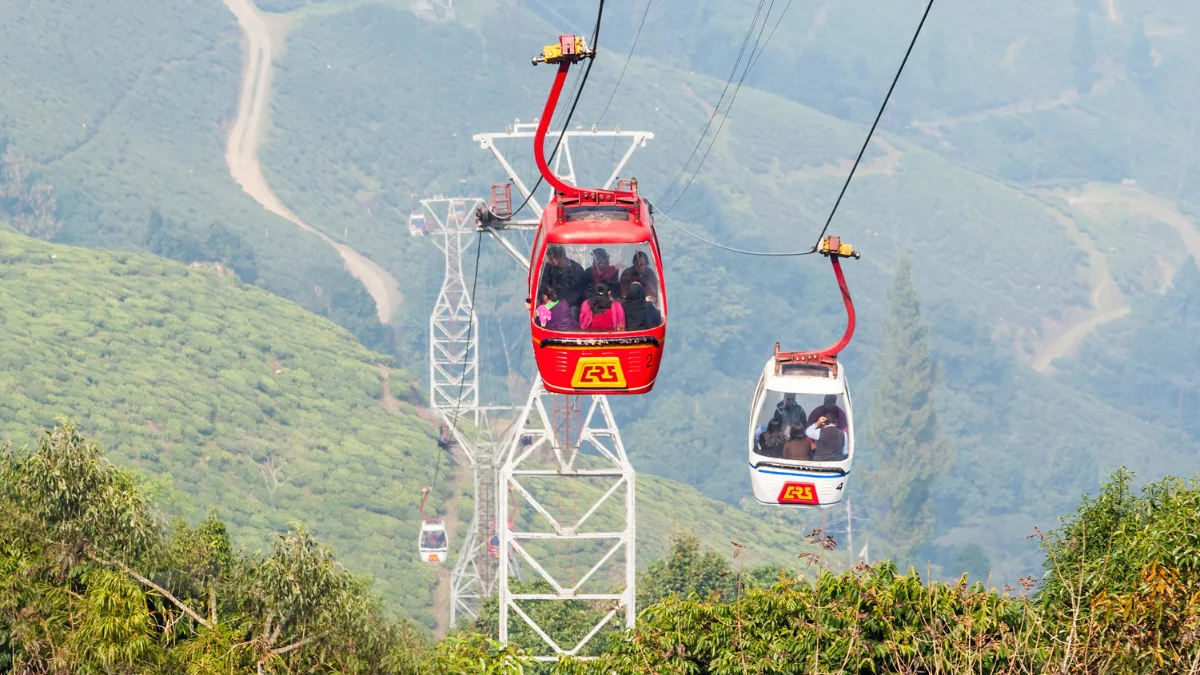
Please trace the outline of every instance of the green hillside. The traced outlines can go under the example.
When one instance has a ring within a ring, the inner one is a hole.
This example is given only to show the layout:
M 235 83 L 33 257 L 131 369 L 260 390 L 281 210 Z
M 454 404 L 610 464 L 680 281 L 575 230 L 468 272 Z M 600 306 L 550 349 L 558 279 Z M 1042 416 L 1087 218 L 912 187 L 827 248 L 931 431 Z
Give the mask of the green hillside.
M 420 391 L 409 374 L 383 366 L 386 359 L 361 347 L 347 331 L 216 269 L 183 265 L 144 254 L 106 253 L 45 243 L 0 229 L 0 317 L 6 329 L 0 340 L 0 387 L 11 394 L 0 401 L 0 438 L 20 443 L 62 414 L 102 442 L 109 458 L 166 480 L 168 492 L 178 494 L 173 509 L 197 522 L 208 505 L 216 505 L 236 540 L 251 547 L 264 546 L 270 534 L 300 520 L 333 545 L 351 570 L 373 576 L 392 608 L 433 626 L 429 607 L 436 569 L 416 562 L 419 490 L 429 481 L 436 450 L 430 426 L 416 415 Z M 671 529 L 694 526 L 712 546 L 724 551 L 733 538 L 747 545 L 755 560 L 789 567 L 803 547 L 800 530 L 767 524 L 669 481 L 646 476 L 638 484 L 641 561 L 662 555 Z M 429 506 L 445 513 L 447 468 L 443 459 L 442 483 Z M 568 497 L 582 503 L 591 492 L 583 488 Z M 456 504 L 464 519 L 469 513 L 469 498 Z M 384 381 L 395 398 L 385 401 Z
M 1109 365 L 1108 349 L 1095 340 L 1134 308 L 1156 304 L 1188 257 L 1200 256 L 1193 206 L 1200 192 L 1193 137 L 1196 7 L 1188 2 L 1017 1 L 937 6 L 865 162 L 841 207 L 835 229 L 867 253 L 848 270 L 860 313 L 860 333 L 843 358 L 854 382 L 857 420 L 869 425 L 872 378 L 890 269 L 900 247 L 910 247 L 937 358 L 947 371 L 938 405 L 959 451 L 952 472 L 933 488 L 940 538 L 925 554 L 947 566 L 959 546 L 987 548 L 1000 577 L 1013 581 L 1037 562 L 1015 539 L 1063 511 L 1065 495 L 1089 489 L 1112 463 L 1128 463 L 1149 478 L 1170 463 L 1194 465 L 1197 436 L 1165 421 L 1166 394 L 1149 411 L 1110 391 L 1120 379 L 1079 375 Z M 13 9 L 0 59 L 0 145 L 33 163 L 34 178 L 55 188 L 60 242 L 175 254 L 223 227 L 256 259 L 255 284 L 337 321 L 374 349 L 392 349 L 367 296 L 324 243 L 265 213 L 232 181 L 222 159 L 243 65 L 241 30 L 222 4 L 175 3 L 148 9 L 122 1 L 99 9 L 73 1 Z M 261 9 L 292 13 L 275 30 L 290 31 L 276 62 L 264 172 L 284 203 L 323 232 L 368 254 L 401 281 L 406 302 L 396 316 L 399 362 L 412 372 L 423 372 L 427 317 L 442 271 L 428 244 L 403 235 L 412 195 L 483 191 L 502 174 L 469 135 L 539 114 L 550 74 L 526 65 L 526 57 L 562 30 L 587 31 L 595 9 L 591 2 L 539 3 L 455 2 L 455 20 L 432 20 L 406 2 L 270 0 Z M 608 6 L 601 53 L 574 123 L 651 128 L 657 136 L 629 165 L 647 195 L 670 217 L 731 245 L 775 250 L 805 248 L 823 220 L 917 16 L 917 6 L 811 0 L 790 5 L 684 199 L 662 194 L 688 157 L 723 88 L 756 2 L 655 2 L 619 91 L 601 121 L 641 14 L 642 1 L 624 0 Z M 775 338 L 796 347 L 822 344 L 840 331 L 840 305 L 828 269 L 810 259 L 765 261 L 712 251 L 662 221 L 659 232 L 668 260 L 672 339 L 659 388 L 650 396 L 614 402 L 638 470 L 689 483 L 708 496 L 736 505 L 746 496 L 744 416 L 753 384 Z M 490 245 L 481 260 L 478 300 L 485 390 L 516 401 L 529 372 L 519 271 Z M 579 146 L 576 159 L 584 181 L 606 174 L 615 148 Z M 1173 337 L 1152 333 L 1112 352 L 1161 348 Z M 176 239 L 161 243 L 149 234 L 156 207 Z M 508 149 L 522 175 L 534 174 L 528 153 L 515 143 Z M 1131 454 L 1127 447 L 1138 437 L 1157 451 Z M 1126 177 L 1145 189 L 1115 188 Z
M 854 380 L 859 419 L 868 420 L 873 350 L 883 342 L 879 324 L 892 261 L 902 245 L 911 248 L 939 357 L 947 368 L 942 406 L 959 448 L 957 463 L 937 493 L 941 557 L 972 542 L 985 547 L 1000 576 L 1013 581 L 1036 562 L 1035 551 L 1022 537 L 1069 506 L 1065 495 L 1092 489 L 1107 468 L 1122 462 L 1150 475 L 1194 453 L 1194 443 L 1149 426 L 1129 413 L 1124 401 L 1066 388 L 1027 366 L 1050 352 L 1066 330 L 1092 316 L 1095 291 L 1110 266 L 1118 284 L 1156 262 L 1144 247 L 1131 248 L 1125 226 L 1104 227 L 1037 191 L 973 170 L 969 159 L 936 146 L 924 150 L 922 135 L 901 130 L 893 116 L 872 147 L 840 211 L 836 230 L 867 253 L 848 270 L 860 313 L 860 331 L 845 360 Z M 418 260 L 428 242 L 400 237 L 410 193 L 455 192 L 461 177 L 475 194 L 503 176 L 489 155 L 467 139 L 478 130 L 499 130 L 514 117 L 529 121 L 538 113 L 550 74 L 525 65 L 522 57 L 568 24 L 543 22 L 539 6 L 521 15 L 517 30 L 501 32 L 518 18 L 510 9 L 496 8 L 479 24 L 428 23 L 389 7 L 369 6 L 305 20 L 292 29 L 276 83 L 272 138 L 262 157 L 274 184 L 299 213 L 349 226 L 350 240 L 365 250 L 387 249 L 386 265 L 409 284 L 408 297 L 429 297 L 440 271 Z M 686 159 L 725 82 L 704 75 L 705 68 L 668 52 L 657 5 L 604 124 L 653 130 L 657 136 L 629 164 L 658 208 L 725 243 L 755 249 L 804 249 L 826 214 L 865 128 L 827 113 L 865 119 L 866 103 L 847 114 L 772 86 L 742 89 L 733 113 L 685 199 L 659 198 Z M 660 220 L 660 234 L 668 260 L 673 336 L 660 384 L 650 396 L 615 402 L 638 470 L 696 484 L 705 494 L 736 503 L 748 492 L 744 474 L 744 417 L 754 382 L 775 338 L 797 347 L 829 342 L 841 330 L 839 301 L 827 268 L 813 262 L 770 262 L 713 252 Z M 502 325 L 510 341 L 523 334 L 521 273 L 492 249 L 482 256 L 479 298 L 485 326 Z M 604 107 L 625 58 L 619 45 L 629 35 L 612 29 L 610 51 L 598 60 L 575 120 L 586 129 Z M 1010 77 L 1002 91 L 973 89 L 976 107 L 996 104 L 1027 89 L 1053 91 L 1055 72 L 1033 82 Z M 579 145 L 575 162 L 585 180 L 606 175 L 613 150 L 605 144 Z M 1179 234 L 1166 227 L 1147 231 L 1171 266 L 1182 262 Z M 924 71 L 914 62 L 898 101 L 929 93 Z M 1162 454 L 1125 453 L 1130 433 L 1151 435 Z M 528 150 L 513 142 L 505 148 L 523 176 L 532 174 Z M 410 305 L 410 344 L 419 345 L 425 310 Z M 845 30 L 864 12 L 838 8 L 829 19 Z M 937 17 L 939 35 L 968 17 L 954 9 Z M 495 345 L 489 373 L 497 383 L 510 369 Z M 900 19 L 884 17 L 854 38 L 863 43 Z M 523 348 L 510 357 L 513 371 L 529 372 L 533 365 Z M 717 25 L 721 20 L 698 11 L 674 14 Z M 957 78 L 984 62 L 977 59 L 950 69 Z M 1065 2 L 1037 11 L 1070 15 Z M 872 83 L 862 91 L 876 101 L 883 93 Z M 1026 37 L 1050 59 L 1054 49 Z M 480 41 L 479 50 L 450 48 Z M 1045 425 L 1031 430 L 1031 413 Z M 580 6 L 562 15 L 586 16 Z
M 233 16 L 220 2 L 139 4 L 125 1 L 100 5 L 72 0 L 45 6 L 5 9 L 6 38 L 0 41 L 0 154 L 7 150 L 34 163 L 35 178 L 53 187 L 61 230 L 54 238 L 65 243 L 128 250 L 149 250 L 148 229 L 152 209 L 183 226 L 180 236 L 204 236 L 216 222 L 238 234 L 257 259 L 256 284 L 339 322 L 365 339 L 373 336 L 374 306 L 359 284 L 344 269 L 338 255 L 317 238 L 264 211 L 232 180 L 224 159 L 226 135 L 236 109 L 243 58 L 240 31 Z

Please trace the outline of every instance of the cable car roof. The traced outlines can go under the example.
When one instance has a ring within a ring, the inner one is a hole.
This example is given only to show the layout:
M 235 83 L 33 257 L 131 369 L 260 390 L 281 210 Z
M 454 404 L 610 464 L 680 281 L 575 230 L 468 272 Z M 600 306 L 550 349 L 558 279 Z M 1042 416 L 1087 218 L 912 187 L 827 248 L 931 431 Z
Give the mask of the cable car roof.
M 652 231 L 640 218 L 641 202 L 634 193 L 614 193 L 618 196 L 616 204 L 612 200 L 598 201 L 559 196 L 548 203 L 543 214 L 543 222 L 546 226 L 546 242 L 563 244 L 626 243 L 640 243 L 652 240 Z
M 839 363 L 834 373 L 822 367 L 788 367 L 783 374 L 777 375 L 775 371 L 775 361 L 772 357 L 766 363 L 763 373 L 766 389 L 776 392 L 819 395 L 832 394 L 844 394 L 846 389 L 844 367 Z

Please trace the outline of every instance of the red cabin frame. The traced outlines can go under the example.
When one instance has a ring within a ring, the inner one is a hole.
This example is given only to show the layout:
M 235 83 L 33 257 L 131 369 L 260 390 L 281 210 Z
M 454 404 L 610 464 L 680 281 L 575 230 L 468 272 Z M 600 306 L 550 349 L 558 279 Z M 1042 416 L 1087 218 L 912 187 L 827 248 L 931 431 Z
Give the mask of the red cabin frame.
M 549 45 L 532 61 L 558 65 L 554 83 L 548 96 L 534 139 L 534 155 L 539 170 L 554 192 L 543 212 L 530 258 L 528 285 L 531 333 L 535 358 L 546 390 L 561 394 L 642 394 L 652 390 L 661 363 L 668 311 L 661 253 L 648 204 L 638 196 L 636 180 L 619 182 L 617 190 L 586 189 L 564 183 L 549 168 L 545 154 L 545 138 L 570 66 L 581 59 L 595 56 L 579 36 L 562 35 L 557 45 Z M 650 329 L 617 332 L 555 331 L 540 327 L 535 320 L 540 279 L 548 246 L 556 244 L 573 245 L 637 244 L 645 243 L 650 247 L 659 284 L 657 291 L 663 320 L 659 326 Z M 564 218 L 567 209 L 591 206 L 615 206 L 628 208 L 629 218 L 622 220 Z
M 547 391 L 565 394 L 640 394 L 649 392 L 653 387 L 659 370 L 665 340 L 668 305 L 661 255 L 649 207 L 634 191 L 596 191 L 584 190 L 572 195 L 557 194 L 545 207 L 531 256 L 528 283 L 531 334 L 535 358 Z M 552 244 L 573 245 L 638 244 L 647 243 L 653 255 L 654 267 L 660 283 L 658 294 L 663 321 L 659 326 L 649 329 L 617 332 L 555 331 L 544 328 L 534 321 L 535 309 L 540 300 L 537 296 L 547 248 Z M 625 220 L 564 220 L 565 209 L 601 205 L 627 206 L 631 216 Z

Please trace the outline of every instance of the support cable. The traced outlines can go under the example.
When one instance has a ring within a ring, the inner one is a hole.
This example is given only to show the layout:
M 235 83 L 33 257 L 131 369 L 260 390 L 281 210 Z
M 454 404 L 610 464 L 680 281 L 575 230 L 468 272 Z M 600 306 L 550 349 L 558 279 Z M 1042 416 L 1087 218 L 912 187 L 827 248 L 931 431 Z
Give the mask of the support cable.
M 832 220 L 864 155 L 908 60 L 934 3 L 934 0 L 928 0 L 928 3 L 900 65 L 894 77 L 864 142 L 829 215 L 813 247 L 814 252 L 827 231 Z
M 668 218 L 677 228 L 690 236 L 715 248 L 746 255 L 757 256 L 786 257 L 812 254 L 816 252 L 830 225 L 871 141 L 894 90 L 925 24 L 935 0 L 929 0 L 905 53 L 861 148 L 853 164 L 815 243 L 810 250 L 802 252 L 780 252 L 782 253 L 748 251 L 720 244 L 704 238 L 686 229 L 667 216 L 667 212 L 663 212 L 663 216 Z M 679 196 L 673 205 L 678 202 Z
M 622 82 L 637 44 L 648 15 L 652 0 L 647 0 L 645 9 L 623 67 L 609 100 L 597 119 L 597 126 L 601 123 L 605 115 L 613 102 Z
M 575 94 L 573 101 L 554 147 L 548 159 L 548 163 L 553 160 L 561 145 L 569 128 L 569 125 L 581 97 L 592 68 L 594 61 L 594 56 L 588 62 Z M 511 211 L 508 216 L 501 217 L 492 212 L 489 204 L 486 208 L 495 220 L 508 221 L 515 217 L 518 212 L 526 206 L 543 183 L 545 176 L 540 176 L 523 202 Z M 598 47 L 598 40 L 604 8 L 605 0 L 600 0 L 596 22 L 593 33 L 591 43 L 594 54 Z

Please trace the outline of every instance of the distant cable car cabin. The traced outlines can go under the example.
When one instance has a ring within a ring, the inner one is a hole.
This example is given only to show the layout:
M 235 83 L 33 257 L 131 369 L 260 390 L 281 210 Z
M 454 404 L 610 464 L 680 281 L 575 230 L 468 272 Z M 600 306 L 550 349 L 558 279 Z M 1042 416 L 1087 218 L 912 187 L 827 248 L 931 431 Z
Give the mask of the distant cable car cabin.
M 846 373 L 836 357 L 850 342 L 856 323 L 853 305 L 840 265 L 841 257 L 859 257 L 858 253 L 834 236 L 823 239 L 818 251 L 831 259 L 848 315 L 847 327 L 840 341 L 830 348 L 815 352 L 781 352 L 776 341 L 772 358 L 766 363 L 755 392 L 750 415 L 748 446 L 750 478 L 755 497 L 760 503 L 795 508 L 829 508 L 841 502 L 845 497 L 854 457 L 854 432 L 853 413 Z
M 444 520 L 439 518 L 426 517 L 424 507 L 431 488 L 427 487 L 422 489 L 423 495 L 420 507 L 422 522 L 419 536 L 418 547 L 421 560 L 428 563 L 440 563 L 446 560 L 449 547 L 448 536 L 445 525 Z
M 411 236 L 423 236 L 427 233 L 425 216 L 423 211 L 414 211 L 410 213 L 408 224 Z
M 564 394 L 643 394 L 652 389 L 660 367 L 666 330 L 667 303 L 662 261 L 650 205 L 638 195 L 636 180 L 619 181 L 616 190 L 583 189 L 564 183 L 550 169 L 545 158 L 545 137 L 570 65 L 592 54 L 580 36 L 561 36 L 559 44 L 547 46 L 533 62 L 558 63 L 557 74 L 534 139 L 535 160 L 543 177 L 554 191 L 542 214 L 532 248 L 528 286 L 532 342 L 538 368 L 547 391 Z M 607 297 L 598 293 L 607 286 Z

